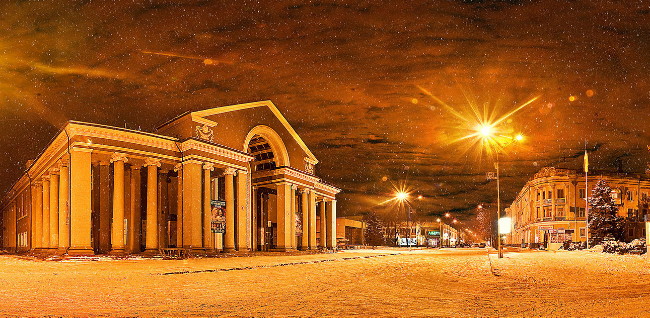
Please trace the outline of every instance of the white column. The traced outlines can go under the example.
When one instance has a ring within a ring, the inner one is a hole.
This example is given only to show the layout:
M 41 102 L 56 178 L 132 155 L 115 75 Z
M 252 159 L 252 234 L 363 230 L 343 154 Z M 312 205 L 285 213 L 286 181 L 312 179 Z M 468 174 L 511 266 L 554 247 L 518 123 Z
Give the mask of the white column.
M 250 250 L 248 242 L 248 233 L 249 203 L 250 200 L 248 196 L 249 192 L 247 188 L 248 186 L 248 172 L 245 170 L 238 170 L 237 173 L 237 223 L 237 251 L 246 251 Z
M 211 163 L 203 163 L 203 170 L 204 174 L 203 179 L 203 244 L 206 249 L 211 251 L 214 250 L 214 238 L 215 234 L 212 233 L 211 228 L 212 215 L 211 210 L 211 187 L 212 184 L 211 179 L 211 173 L 214 169 L 214 165 Z
M 41 247 L 45 249 L 50 248 L 50 190 L 50 176 L 48 175 L 42 178 L 42 226 L 42 234 Z
M 234 179 L 235 169 L 231 168 L 226 168 L 224 172 L 225 176 L 226 217 L 226 225 L 224 241 L 224 250 L 229 251 L 233 251 L 235 248 L 235 220 L 234 183 Z
M 114 253 L 123 253 L 125 248 L 124 235 L 124 209 L 125 205 L 124 201 L 125 191 L 124 183 L 125 179 L 124 174 L 124 163 L 128 161 L 126 155 L 121 153 L 113 153 L 111 160 L 113 167 L 114 182 L 113 189 L 112 220 L 111 243 L 111 251 Z
M 70 216 L 71 244 L 68 254 L 93 254 L 93 250 L 91 244 L 91 194 L 92 184 L 91 161 L 91 149 L 81 148 L 73 148 L 71 154 L 70 171 L 71 169 L 70 190 Z
M 69 212 L 70 214 L 69 205 L 69 172 L 67 160 L 62 160 L 60 166 L 59 189 L 59 206 L 58 210 L 59 212 L 58 229 L 59 239 L 58 246 L 61 251 L 67 250 L 70 246 L 70 231 L 69 224 L 70 226 Z
M 327 230 L 326 228 L 327 234 L 326 236 L 327 240 L 327 248 L 333 249 L 337 247 L 336 240 L 336 229 L 337 227 L 336 222 L 337 214 L 336 210 L 336 206 L 337 200 L 332 200 L 327 203 L 326 217 L 327 225 Z
M 183 180 L 182 184 L 183 198 L 183 234 L 184 238 L 183 243 L 185 248 L 199 249 L 203 249 L 203 233 L 202 222 L 203 198 L 201 194 L 202 190 L 202 163 L 198 161 L 192 160 L 183 163 Z
M 43 213 L 42 208 L 42 184 L 39 180 L 33 183 L 32 192 L 32 200 L 33 204 L 31 213 L 32 221 L 31 242 L 31 246 L 32 250 L 36 249 L 40 249 L 42 246 L 42 228 L 43 224 L 42 213 Z
M 324 199 L 320 202 L 319 209 L 319 216 L 320 220 L 319 233 L 320 231 L 319 239 L 320 239 L 319 243 L 319 247 L 324 248 L 328 247 L 327 246 L 326 241 L 326 231 L 327 227 L 326 216 L 326 202 Z
M 299 190 L 301 195 L 302 229 L 302 233 L 300 246 L 301 250 L 305 250 L 309 249 L 309 197 L 308 199 L 309 193 L 309 188 L 303 188 Z
M 50 248 L 58 248 L 58 233 L 59 225 L 58 227 L 59 215 L 59 168 L 54 168 L 50 170 L 50 218 L 49 216 L 50 224 L 49 222 L 50 230 L 50 242 L 49 244 Z
M 146 213 L 147 217 L 146 224 L 146 251 L 150 253 L 157 253 L 159 248 L 158 243 L 158 205 L 157 207 L 158 199 L 158 193 L 157 189 L 158 185 L 158 169 L 161 165 L 159 159 L 147 158 L 144 165 L 147 169 L 147 200 Z
M 314 189 L 310 189 L 308 197 L 309 205 L 309 249 L 317 249 L 316 230 L 316 193 Z
M 277 187 L 276 214 L 277 212 L 277 248 L 281 250 L 289 250 L 293 248 L 291 245 L 292 241 L 291 236 L 292 231 L 291 230 L 291 213 L 292 215 L 290 191 L 292 186 L 288 183 L 279 183 Z

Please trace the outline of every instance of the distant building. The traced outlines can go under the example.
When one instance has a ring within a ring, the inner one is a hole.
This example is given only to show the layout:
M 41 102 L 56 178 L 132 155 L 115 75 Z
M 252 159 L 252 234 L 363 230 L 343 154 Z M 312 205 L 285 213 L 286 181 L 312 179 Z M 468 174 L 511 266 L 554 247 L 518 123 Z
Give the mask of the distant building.
M 159 252 L 164 249 L 184 249 L 196 252 L 268 250 L 282 251 L 300 249 L 332 248 L 336 247 L 336 195 L 340 190 L 315 176 L 314 167 L 319 162 L 272 102 L 262 101 L 253 103 L 220 107 L 182 114 L 162 125 L 153 133 L 89 123 L 70 121 L 59 132 L 43 152 L 28 166 L 25 174 L 17 181 L 0 202 L 2 248 L 11 252 L 26 252 L 84 254 Z M 319 219 L 320 230 L 315 229 Z
M 337 241 L 342 244 L 349 245 L 365 245 L 364 238 L 365 222 L 363 222 L 359 216 L 358 218 L 352 217 L 338 217 L 336 230 L 337 236 Z
M 507 216 L 512 217 L 512 232 L 508 235 L 506 240 L 507 244 L 535 246 L 546 243 L 561 243 L 567 240 L 582 242 L 586 240 L 585 193 L 585 181 L 584 174 L 573 170 L 550 167 L 544 167 L 533 178 L 526 183 L 512 204 L 505 211 Z M 618 173 L 608 173 L 590 172 L 588 178 L 587 196 L 591 195 L 591 191 L 597 182 L 602 179 L 606 181 L 613 191 L 612 195 L 619 207 L 618 214 L 628 219 L 625 235 L 627 239 L 645 237 L 644 217 L 648 214 L 650 190 L 650 179 L 644 176 Z

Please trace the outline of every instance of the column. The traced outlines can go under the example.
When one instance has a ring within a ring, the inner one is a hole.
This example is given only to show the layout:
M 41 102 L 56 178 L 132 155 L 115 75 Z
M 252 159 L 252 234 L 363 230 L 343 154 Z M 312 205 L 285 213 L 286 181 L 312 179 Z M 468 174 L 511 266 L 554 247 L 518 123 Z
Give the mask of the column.
M 336 210 L 336 206 L 337 200 L 332 200 L 328 202 L 326 212 L 326 225 L 327 223 L 326 230 L 327 231 L 326 240 L 327 248 L 333 249 L 337 247 L 336 236 L 336 226 L 337 228 L 336 221 L 337 215 Z
M 194 160 L 183 162 L 183 181 L 182 185 L 183 199 L 182 205 L 183 213 L 183 227 L 184 247 L 187 248 L 199 249 L 203 248 L 203 239 L 202 216 L 203 205 L 202 188 L 202 163 Z
M 183 211 L 183 183 L 183 164 L 179 163 L 175 165 L 174 170 L 178 173 L 177 180 L 177 247 L 181 247 L 185 246 L 185 241 L 183 227 L 185 217 Z
M 226 208 L 226 225 L 224 241 L 224 250 L 229 251 L 233 251 L 235 248 L 235 208 L 234 203 L 234 179 L 235 169 L 231 168 L 226 168 L 224 172 L 225 176 L 225 186 Z
M 49 244 L 50 248 L 58 248 L 59 235 L 58 231 L 59 227 L 58 223 L 59 219 L 59 168 L 50 169 L 50 205 L 50 224 L 49 222 L 50 229 L 50 242 Z
M 70 180 L 70 223 L 71 239 L 70 248 L 67 254 L 93 254 L 93 250 L 91 244 L 91 187 L 92 182 L 91 171 L 91 149 L 81 148 L 73 148 L 71 153 L 70 172 L 71 177 Z
M 297 211 L 298 211 L 296 199 L 296 191 L 297 187 L 295 185 L 291 185 L 290 190 L 290 206 L 291 218 L 290 225 L 291 235 L 290 233 L 291 239 L 291 243 L 292 249 L 297 249 L 298 245 L 296 234 L 296 227 Z
M 44 249 L 50 249 L 50 186 L 50 179 L 49 175 L 42 178 L 42 228 L 41 247 Z
M 132 253 L 140 252 L 140 248 L 141 242 L 140 243 L 141 223 L 141 188 L 140 190 L 141 182 L 141 171 L 139 166 L 131 165 L 130 192 L 130 203 L 131 222 L 129 232 L 129 251 Z
M 309 193 L 309 188 L 301 188 L 300 191 L 301 197 L 302 227 L 302 233 L 300 246 L 302 250 L 307 250 L 309 247 L 309 197 L 308 199 Z
M 111 227 L 110 226 L 112 211 L 111 213 L 110 182 L 110 161 L 99 161 L 99 224 L 98 226 L 99 230 L 98 234 L 99 243 L 99 253 L 106 253 L 110 252 Z M 97 224 L 94 224 L 95 230 L 97 230 Z
M 125 248 L 124 235 L 124 216 L 125 218 L 124 209 L 125 205 L 124 201 L 125 191 L 124 180 L 125 182 L 124 165 L 128 160 L 125 154 L 121 153 L 114 153 L 111 158 L 111 163 L 113 163 L 113 195 L 111 241 L 111 253 L 124 253 Z
M 203 245 L 206 249 L 210 251 L 214 251 L 214 240 L 215 234 L 213 234 L 211 228 L 212 216 L 211 209 L 212 211 L 211 202 L 211 189 L 212 191 L 211 173 L 214 169 L 214 165 L 211 163 L 204 163 L 203 166 Z
M 551 217 L 554 219 L 556 216 L 556 188 L 555 184 L 551 184 L 551 197 L 548 199 L 551 199 L 551 206 L 552 212 Z
M 237 213 L 236 217 L 237 221 L 237 229 L 236 233 L 237 237 L 237 251 L 246 251 L 250 250 L 248 242 L 248 228 L 249 208 L 248 185 L 248 172 L 245 170 L 238 170 L 237 175 Z
M 42 246 L 42 195 L 42 182 L 37 181 L 33 183 L 32 190 L 32 198 L 33 202 L 32 211 L 32 230 L 31 245 L 32 250 L 36 249 L 40 249 Z
M 291 198 L 290 194 L 291 190 L 291 185 L 288 183 L 279 183 L 277 187 L 276 214 L 277 212 L 277 248 L 281 250 L 289 250 L 293 249 L 291 235 L 292 234 L 291 227 L 291 214 L 293 214 L 291 206 Z
M 70 246 L 70 231 L 69 224 L 70 226 L 69 212 L 70 214 L 69 205 L 69 176 L 68 161 L 63 159 L 60 165 L 59 190 L 59 205 L 58 236 L 59 239 L 58 246 L 61 251 L 66 251 Z
M 146 213 L 147 217 L 146 224 L 146 240 L 145 244 L 146 248 L 146 252 L 153 253 L 157 253 L 159 248 L 158 243 L 158 213 L 157 209 L 158 197 L 157 189 L 158 185 L 158 169 L 160 166 L 160 160 L 152 158 L 147 158 L 144 165 L 147 169 L 147 200 Z
M 319 243 L 319 247 L 323 248 L 323 249 L 327 247 L 326 240 L 326 228 L 327 230 L 326 221 L 326 202 L 324 199 L 320 202 L 319 209 L 320 226 L 319 230 L 320 232 L 319 239 L 320 239 Z
M 317 215 L 316 206 L 316 193 L 314 189 L 310 189 L 308 197 L 309 205 L 309 249 L 317 249 L 316 232 L 316 213 Z

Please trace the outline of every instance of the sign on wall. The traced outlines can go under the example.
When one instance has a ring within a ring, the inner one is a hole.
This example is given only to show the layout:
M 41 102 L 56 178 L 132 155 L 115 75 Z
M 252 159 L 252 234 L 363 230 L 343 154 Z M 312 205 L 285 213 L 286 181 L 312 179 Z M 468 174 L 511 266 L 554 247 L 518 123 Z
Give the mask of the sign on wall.
M 211 200 L 211 212 L 212 216 L 211 225 L 211 229 L 212 233 L 225 233 L 226 227 L 226 218 L 225 216 L 226 202 L 221 200 Z

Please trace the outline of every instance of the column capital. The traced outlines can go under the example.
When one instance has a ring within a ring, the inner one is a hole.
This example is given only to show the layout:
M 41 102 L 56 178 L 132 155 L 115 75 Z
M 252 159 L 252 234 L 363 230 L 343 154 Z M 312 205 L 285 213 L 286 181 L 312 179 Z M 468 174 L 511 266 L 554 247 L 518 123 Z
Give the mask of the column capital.
M 214 169 L 214 164 L 209 162 L 205 162 L 203 165 L 203 169 L 206 170 L 213 171 Z
M 50 178 L 50 175 L 48 174 L 44 175 L 41 178 L 42 182 L 49 182 Z
M 159 167 L 161 166 L 161 162 L 160 159 L 154 158 L 146 158 L 143 166 L 145 167 L 154 166 Z
M 54 168 L 50 168 L 48 171 L 50 175 L 58 175 L 60 171 L 61 170 L 57 167 L 52 167 Z
M 236 169 L 229 167 L 224 169 L 224 174 L 227 175 L 234 175 L 236 173 Z
M 298 189 L 300 194 L 307 194 L 309 193 L 311 189 L 309 188 L 302 187 L 304 188 L 300 188 Z
M 93 150 L 94 149 L 86 148 L 77 147 L 73 147 L 69 150 L 72 152 L 92 152 Z
M 181 171 L 179 170 L 183 170 L 182 169 L 183 164 L 181 163 L 177 163 L 176 165 L 175 163 L 173 170 L 176 172 Z
M 125 163 L 128 162 L 128 159 L 124 153 L 122 153 L 116 152 L 112 154 L 110 161 L 112 163 L 117 161 L 121 161 Z
M 67 158 L 62 158 L 58 161 L 57 165 L 59 168 L 60 169 L 61 167 L 65 167 L 69 166 L 69 159 Z
M 241 174 L 246 175 L 248 174 L 248 171 L 246 170 L 237 170 L 237 174 Z
M 141 166 L 137 165 L 131 165 L 130 168 L 132 170 L 140 170 L 141 168 Z

